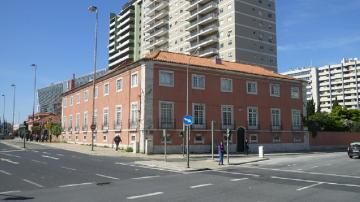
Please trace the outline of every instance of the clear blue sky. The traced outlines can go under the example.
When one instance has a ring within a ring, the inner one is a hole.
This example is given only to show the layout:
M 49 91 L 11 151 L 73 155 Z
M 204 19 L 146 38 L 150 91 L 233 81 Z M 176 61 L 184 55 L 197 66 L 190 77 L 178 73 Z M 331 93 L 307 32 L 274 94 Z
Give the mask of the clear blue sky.
M 24 120 L 26 116 L 32 113 L 33 93 L 33 71 L 29 65 L 33 63 L 38 64 L 38 72 L 37 77 L 38 87 L 44 87 L 51 83 L 69 79 L 73 73 L 79 76 L 91 72 L 93 63 L 94 31 L 95 16 L 87 11 L 88 5 L 97 5 L 99 9 L 99 29 L 98 68 L 107 67 L 107 50 L 109 18 L 109 12 L 119 12 L 125 0 L 0 0 L 0 27 L 0 93 L 6 95 L 5 115 L 7 120 L 12 120 L 12 102 L 13 94 L 10 86 L 13 82 L 17 85 L 16 100 L 16 121 L 20 112 L 20 121 Z M 278 68 L 280 73 L 292 67 L 298 67 L 311 65 L 320 66 L 339 62 L 344 57 L 360 57 L 360 28 L 359 24 L 360 16 L 360 0 L 277 0 L 277 22 Z M 3 107 L 3 97 L 0 97 L 0 112 L 2 117 Z

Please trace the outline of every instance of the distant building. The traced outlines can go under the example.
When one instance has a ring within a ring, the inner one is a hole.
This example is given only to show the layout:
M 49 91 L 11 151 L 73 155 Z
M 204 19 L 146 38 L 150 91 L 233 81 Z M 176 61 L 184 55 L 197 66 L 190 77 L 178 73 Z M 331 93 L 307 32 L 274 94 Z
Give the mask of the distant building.
M 89 74 L 76 78 L 73 75 L 73 79 L 53 84 L 49 84 L 51 85 L 37 90 L 38 98 L 38 111 L 44 113 L 46 112 L 51 113 L 58 115 L 61 115 L 61 94 L 70 90 L 73 88 L 78 87 L 89 82 L 93 80 L 93 74 Z M 100 77 L 106 73 L 106 69 L 105 69 L 97 71 L 96 77 Z
M 316 68 L 317 67 L 310 67 L 295 69 L 282 73 L 282 74 L 291 76 L 308 81 L 307 92 L 307 100 L 313 99 L 317 109 L 319 106 L 321 111 L 331 112 L 333 102 L 336 98 L 339 104 L 350 109 L 359 109 L 360 77 L 360 61 L 356 58 L 345 58 L 338 64 L 328 65 Z

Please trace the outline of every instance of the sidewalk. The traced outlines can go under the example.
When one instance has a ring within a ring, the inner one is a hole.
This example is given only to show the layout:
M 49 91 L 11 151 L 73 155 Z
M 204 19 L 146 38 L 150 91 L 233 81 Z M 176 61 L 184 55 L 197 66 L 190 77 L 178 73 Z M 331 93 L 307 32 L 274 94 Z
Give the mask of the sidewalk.
M 136 164 L 152 167 L 181 172 L 195 171 L 206 170 L 213 170 L 225 168 L 232 165 L 237 165 L 260 161 L 268 160 L 268 158 L 260 158 L 254 154 L 247 155 L 241 154 L 230 154 L 229 163 L 231 164 L 227 164 L 227 159 L 225 153 L 224 160 L 224 165 L 218 165 L 217 158 L 217 154 L 214 155 L 214 159 L 212 159 L 211 154 L 190 154 L 190 158 L 189 163 L 190 168 L 187 168 L 187 161 L 186 157 L 181 154 L 168 154 L 165 162 L 165 156 L 162 154 L 154 154 L 148 155 L 140 153 L 135 153 L 122 151 L 116 151 L 111 148 L 98 146 L 94 147 L 94 151 L 91 151 L 91 146 L 87 145 L 64 143 L 52 143 L 30 142 L 26 142 L 27 148 L 31 148 L 31 145 L 42 145 L 54 148 L 62 149 L 81 153 L 89 155 L 104 156 L 119 157 L 123 157 L 138 158 L 133 162 Z M 2 143 L 22 148 L 22 140 L 18 138 L 19 139 L 1 141 Z

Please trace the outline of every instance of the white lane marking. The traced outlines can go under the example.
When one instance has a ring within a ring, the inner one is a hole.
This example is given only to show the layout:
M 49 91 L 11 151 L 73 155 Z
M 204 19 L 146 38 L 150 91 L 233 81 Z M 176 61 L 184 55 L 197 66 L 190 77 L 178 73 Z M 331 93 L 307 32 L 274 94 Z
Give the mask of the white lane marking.
M 13 161 L 12 161 L 8 159 L 2 158 L 0 158 L 1 161 L 3 161 L 17 165 L 18 164 L 20 163 Z
M 62 154 L 55 154 L 59 156 L 65 156 Z
M 34 150 L 33 151 L 33 152 L 38 153 L 40 151 Z
M 210 186 L 214 184 L 209 183 L 211 184 L 202 184 L 198 185 L 190 186 L 191 189 L 193 189 L 201 187 Z
M 69 170 L 76 171 L 77 169 L 63 166 L 61 168 Z
M 12 190 L 14 191 L 10 191 L 0 192 L 0 194 L 7 194 L 14 193 L 18 193 L 21 191 L 19 190 Z
M 114 163 L 120 165 L 127 165 L 129 164 L 118 162 Z
M 327 173 L 311 172 L 304 171 L 292 170 L 284 170 L 280 169 L 266 168 L 255 167 L 245 166 L 239 166 L 241 167 L 254 169 L 267 170 L 277 171 L 286 172 L 301 173 L 315 175 L 333 176 L 338 177 L 351 178 L 355 178 L 360 179 L 360 176 L 346 175 L 335 174 Z
M 12 174 L 3 170 L 0 170 L 0 174 L 1 173 L 8 175 L 12 175 Z
M 127 197 L 127 199 L 131 200 L 134 199 L 142 198 L 147 197 L 158 195 L 160 195 L 164 193 L 162 192 L 156 192 L 147 194 L 142 195 L 132 196 Z
M 292 178 L 288 178 L 273 176 L 271 176 L 271 178 L 278 179 L 288 180 L 295 181 L 308 182 L 312 183 L 316 183 L 332 185 L 341 186 L 356 187 L 360 187 L 360 185 L 356 184 L 346 184 L 330 182 L 315 181 L 311 180 L 300 179 Z
M 45 155 L 41 155 L 43 156 L 41 157 L 48 158 L 56 160 L 59 160 L 59 158 L 49 156 Z
M 51 153 L 45 152 L 41 152 L 44 154 L 49 154 Z
M 86 182 L 88 183 L 73 184 L 63 185 L 59 186 L 60 188 L 69 187 L 77 186 L 90 185 L 94 183 L 91 182 Z
M 233 179 L 229 180 L 234 182 L 237 181 L 247 180 L 249 178 L 239 178 L 235 179 Z
M 40 188 L 44 187 L 43 186 L 39 184 L 29 180 L 25 179 L 22 180 L 24 181 L 31 184 L 36 186 Z
M 142 179 L 147 179 L 152 178 L 161 177 L 157 175 L 153 176 L 147 176 L 134 178 L 131 179 L 137 180 Z
M 6 150 L 0 151 L 0 153 L 7 153 L 12 152 L 23 151 L 25 150 L 22 149 L 18 150 Z
M 307 186 L 303 187 L 297 189 L 297 191 L 299 191 L 313 187 L 319 185 L 324 184 L 321 182 Z
M 311 169 L 319 167 L 320 166 L 314 166 L 309 169 Z
M 225 173 L 237 175 L 243 175 L 247 176 L 260 177 L 260 175 L 255 174 L 241 173 L 236 172 L 224 171 L 217 171 L 215 172 Z
M 46 162 L 36 160 L 30 160 L 37 163 L 46 164 L 48 163 Z
M 154 166 L 156 165 L 144 165 L 140 164 L 136 165 L 124 163 L 119 162 L 115 162 L 114 164 L 119 165 L 129 166 L 143 168 L 155 170 L 165 171 L 170 172 L 184 174 L 191 174 L 189 173 L 190 172 L 186 173 L 179 171 L 167 169 L 164 169 L 160 168 Z
M 298 171 L 302 171 L 304 169 L 297 169 Z
M 108 176 L 100 174 L 95 174 L 98 176 L 106 178 L 118 180 L 119 178 Z
M 2 154 L 2 155 L 9 156 L 9 157 L 13 157 L 20 158 L 20 156 L 11 154 L 3 153 Z

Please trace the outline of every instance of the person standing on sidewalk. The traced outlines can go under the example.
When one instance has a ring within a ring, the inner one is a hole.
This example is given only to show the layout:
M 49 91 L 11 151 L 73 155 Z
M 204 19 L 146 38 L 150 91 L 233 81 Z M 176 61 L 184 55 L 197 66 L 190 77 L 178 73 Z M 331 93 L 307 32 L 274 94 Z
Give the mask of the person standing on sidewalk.
M 218 148 L 219 160 L 219 165 L 224 165 L 223 162 L 225 150 L 224 147 L 223 143 L 221 140 L 220 145 L 219 143 L 217 150 Z
M 119 145 L 119 144 L 121 141 L 121 139 L 119 135 L 117 135 L 114 137 L 114 141 L 116 146 L 116 151 L 118 151 Z
M 248 154 L 249 148 L 248 144 L 248 140 L 246 137 L 245 142 L 245 150 L 247 156 Z

